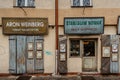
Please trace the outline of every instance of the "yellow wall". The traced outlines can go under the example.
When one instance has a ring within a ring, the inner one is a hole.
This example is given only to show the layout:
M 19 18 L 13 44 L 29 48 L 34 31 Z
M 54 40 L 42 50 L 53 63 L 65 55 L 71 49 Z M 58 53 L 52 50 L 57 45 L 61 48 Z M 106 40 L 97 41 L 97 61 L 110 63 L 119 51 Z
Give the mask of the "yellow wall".
M 49 27 L 49 31 L 48 35 L 44 36 L 44 62 L 45 73 L 54 73 L 55 71 L 55 27 L 54 29 L 50 28 Z M 47 51 L 48 51 L 52 54 L 49 54 L 49 55 L 45 53 Z
M 55 3 L 54 5 L 55 0 L 35 0 L 35 6 L 36 8 L 47 9 L 54 9 L 54 7 Z M 14 5 L 15 7 L 15 2 L 16 4 L 15 0 L 0 0 L 0 4 L 1 2 L 0 7 L 1 8 L 13 8 Z
M 120 6 L 119 0 L 113 0 L 115 1 L 111 0 L 92 0 L 93 8 L 119 8 Z M 59 8 L 62 9 L 70 9 L 71 7 L 70 1 L 72 0 L 59 0 Z M 107 5 L 106 6 L 106 4 L 107 4 Z M 61 7 L 61 5 L 62 5 L 62 6 Z
M 0 26 L 0 73 L 9 73 L 9 37 L 2 34 L 2 29 Z
M 105 25 L 117 25 L 117 19 L 120 14 L 120 0 L 93 0 L 93 7 L 85 8 L 71 8 L 70 1 L 71 0 L 59 0 L 59 25 L 63 25 L 64 23 L 64 17 L 105 17 Z M 13 8 L 13 0 L 0 0 L 0 25 L 2 25 L 2 17 L 35 17 L 33 18 L 47 17 L 48 19 L 49 25 L 55 25 L 55 4 L 55 0 L 35 0 L 35 8 Z M 48 28 L 49 30 L 49 34 L 44 36 L 44 51 L 48 51 L 52 54 L 50 55 L 44 53 L 44 59 L 45 73 L 54 73 L 55 71 L 55 27 L 54 29 L 50 28 Z M 0 27 L 0 73 L 9 73 L 9 43 L 8 36 L 3 35 L 2 32 L 2 27 Z M 82 59 L 80 58 L 69 58 L 69 41 L 67 41 L 68 47 L 68 51 L 67 55 L 68 61 L 68 72 L 82 72 L 81 63 L 82 65 Z M 101 48 L 100 35 L 89 36 L 98 38 L 98 49 L 100 49 L 98 52 L 98 72 L 100 72 L 101 58 Z M 117 26 L 105 26 L 104 29 L 104 34 L 116 34 L 117 32 Z M 59 35 L 63 35 L 64 33 L 64 27 L 62 26 L 63 27 L 59 27 Z M 82 36 L 73 36 L 71 37 L 75 37 L 77 38 Z M 88 38 L 88 36 L 84 36 L 83 38 Z M 71 36 L 68 36 L 67 37 L 68 40 Z M 74 65 L 75 64 L 77 65 Z

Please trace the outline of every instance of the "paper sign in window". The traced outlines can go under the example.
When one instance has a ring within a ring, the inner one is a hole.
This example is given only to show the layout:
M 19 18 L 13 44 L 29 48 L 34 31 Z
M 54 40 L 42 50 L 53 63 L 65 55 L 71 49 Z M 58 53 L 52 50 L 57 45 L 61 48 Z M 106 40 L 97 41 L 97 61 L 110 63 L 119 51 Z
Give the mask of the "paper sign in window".
M 37 42 L 37 50 L 42 50 L 42 42 Z
M 112 52 L 118 52 L 118 45 L 117 44 L 113 44 L 112 47 Z
M 65 61 L 65 53 L 61 53 L 60 56 L 60 61 Z
M 28 50 L 33 50 L 33 44 L 34 43 L 30 42 L 28 44 Z
M 103 47 L 103 57 L 110 57 L 110 47 Z
M 112 56 L 112 61 L 118 61 L 118 55 L 115 53 L 113 53 Z
M 36 59 L 37 58 L 38 59 L 42 59 L 42 51 L 37 51 Z
M 63 43 L 61 43 L 60 46 L 60 52 L 66 52 L 66 45 Z
M 28 58 L 33 58 L 33 51 L 28 51 Z

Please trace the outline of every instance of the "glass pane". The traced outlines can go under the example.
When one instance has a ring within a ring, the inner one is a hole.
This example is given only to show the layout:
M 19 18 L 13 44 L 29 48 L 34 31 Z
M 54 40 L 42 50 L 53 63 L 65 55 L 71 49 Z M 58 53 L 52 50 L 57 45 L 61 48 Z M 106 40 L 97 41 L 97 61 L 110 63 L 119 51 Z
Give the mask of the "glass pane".
M 73 6 L 80 6 L 80 0 L 73 0 Z
M 17 0 L 18 2 L 17 1 L 17 6 L 25 6 L 25 0 Z
M 27 0 L 27 4 L 29 5 L 26 6 L 34 6 L 34 0 Z
M 83 42 L 84 48 L 84 56 L 87 56 L 85 57 L 90 56 L 95 56 L 95 41 L 85 41 Z
M 90 0 L 83 0 L 83 6 L 90 6 Z
M 80 56 L 80 41 L 78 40 L 71 40 L 70 43 L 70 56 Z

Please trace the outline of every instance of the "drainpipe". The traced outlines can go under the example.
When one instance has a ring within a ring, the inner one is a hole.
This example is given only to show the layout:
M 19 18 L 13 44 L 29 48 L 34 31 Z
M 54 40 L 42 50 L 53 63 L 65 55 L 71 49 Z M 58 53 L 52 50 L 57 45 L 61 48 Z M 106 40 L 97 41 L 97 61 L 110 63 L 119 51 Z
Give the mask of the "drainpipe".
M 57 75 L 59 71 L 58 70 L 58 66 L 59 62 L 58 58 L 59 59 L 58 46 L 58 35 L 59 31 L 58 26 L 58 0 L 55 0 L 55 28 L 56 32 L 55 30 L 56 34 L 56 46 L 55 59 L 55 74 Z

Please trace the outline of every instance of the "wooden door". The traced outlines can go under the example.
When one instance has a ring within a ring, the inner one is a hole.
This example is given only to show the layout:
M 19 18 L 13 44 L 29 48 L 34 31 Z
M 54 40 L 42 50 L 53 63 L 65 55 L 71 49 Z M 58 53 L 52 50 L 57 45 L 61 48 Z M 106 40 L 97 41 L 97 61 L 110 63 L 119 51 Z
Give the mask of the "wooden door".
M 44 67 L 43 64 L 44 66 L 43 58 L 44 60 L 43 55 L 43 37 L 39 36 L 10 36 L 9 41 L 10 39 L 9 45 L 10 43 L 10 63 L 9 67 L 10 73 L 20 74 L 27 73 L 40 73 L 44 71 Z
M 96 53 L 96 40 L 84 40 L 82 41 L 83 47 L 83 60 L 82 58 L 83 62 L 82 64 L 83 64 L 82 70 L 88 72 L 97 71 L 97 66 Z

